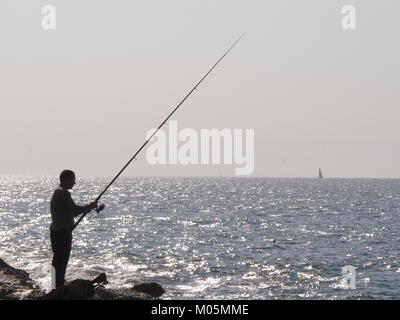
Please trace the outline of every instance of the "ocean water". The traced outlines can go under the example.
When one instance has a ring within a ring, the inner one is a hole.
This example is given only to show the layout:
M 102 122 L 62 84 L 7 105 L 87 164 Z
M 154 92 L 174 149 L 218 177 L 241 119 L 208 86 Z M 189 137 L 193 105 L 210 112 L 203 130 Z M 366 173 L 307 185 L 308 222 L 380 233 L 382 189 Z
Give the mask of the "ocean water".
M 90 213 L 74 232 L 73 249 L 67 272 L 67 279 L 92 278 L 102 271 L 107 273 L 111 287 L 128 287 L 145 280 L 155 281 L 166 287 L 165 299 L 400 299 L 400 220 L 399 216 L 400 180 L 388 179 L 190 178 L 168 178 L 138 177 L 119 179 L 102 198 L 107 207 L 102 213 Z M 33 176 L 0 176 L 0 257 L 13 266 L 27 271 L 45 290 L 50 288 L 50 264 L 52 256 L 49 238 L 49 203 L 53 190 L 57 185 L 57 178 Z M 72 194 L 77 203 L 84 204 L 94 199 L 110 180 L 106 178 L 79 178 Z M 341 282 L 342 267 L 347 265 L 356 266 L 356 289 L 347 289 Z

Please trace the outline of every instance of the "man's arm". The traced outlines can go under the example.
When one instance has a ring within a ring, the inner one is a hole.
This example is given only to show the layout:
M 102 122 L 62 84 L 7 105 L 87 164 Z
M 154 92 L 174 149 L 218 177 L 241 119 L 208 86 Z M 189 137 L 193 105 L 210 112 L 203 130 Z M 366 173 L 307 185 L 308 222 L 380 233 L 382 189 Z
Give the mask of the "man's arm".
M 88 213 L 93 209 L 97 207 L 97 203 L 96 201 L 84 206 L 82 206 L 76 205 L 70 194 L 69 195 L 67 199 L 67 206 L 69 211 L 72 212 L 73 216 L 76 217 L 84 213 Z

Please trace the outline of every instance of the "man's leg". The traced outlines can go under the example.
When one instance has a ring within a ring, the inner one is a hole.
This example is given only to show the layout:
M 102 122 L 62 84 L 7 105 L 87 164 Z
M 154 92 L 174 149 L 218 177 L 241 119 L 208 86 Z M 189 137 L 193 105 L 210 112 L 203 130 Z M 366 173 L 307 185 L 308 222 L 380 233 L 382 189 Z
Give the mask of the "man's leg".
M 54 253 L 53 257 L 52 264 L 55 269 L 56 277 L 56 287 L 60 287 L 60 286 L 64 285 L 65 276 L 66 270 L 70 255 L 71 250 L 72 236 L 72 232 L 65 230 L 61 230 L 57 231 L 51 231 L 51 241 L 53 253 Z

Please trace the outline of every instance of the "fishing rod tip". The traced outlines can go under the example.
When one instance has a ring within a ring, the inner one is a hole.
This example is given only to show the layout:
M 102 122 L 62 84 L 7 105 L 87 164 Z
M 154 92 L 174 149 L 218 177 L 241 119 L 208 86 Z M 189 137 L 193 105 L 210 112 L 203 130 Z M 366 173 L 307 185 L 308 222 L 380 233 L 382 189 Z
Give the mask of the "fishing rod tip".
M 237 41 L 240 41 L 247 33 L 248 32 L 244 32 L 238 39 Z

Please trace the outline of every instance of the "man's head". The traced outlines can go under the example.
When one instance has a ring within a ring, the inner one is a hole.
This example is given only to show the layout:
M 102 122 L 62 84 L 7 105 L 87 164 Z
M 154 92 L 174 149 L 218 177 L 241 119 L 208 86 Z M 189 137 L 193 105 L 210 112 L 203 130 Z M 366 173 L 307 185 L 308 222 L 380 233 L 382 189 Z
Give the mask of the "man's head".
M 71 189 L 72 189 L 75 184 L 75 174 L 73 171 L 69 170 L 63 170 L 60 175 L 60 184 L 62 188 Z

